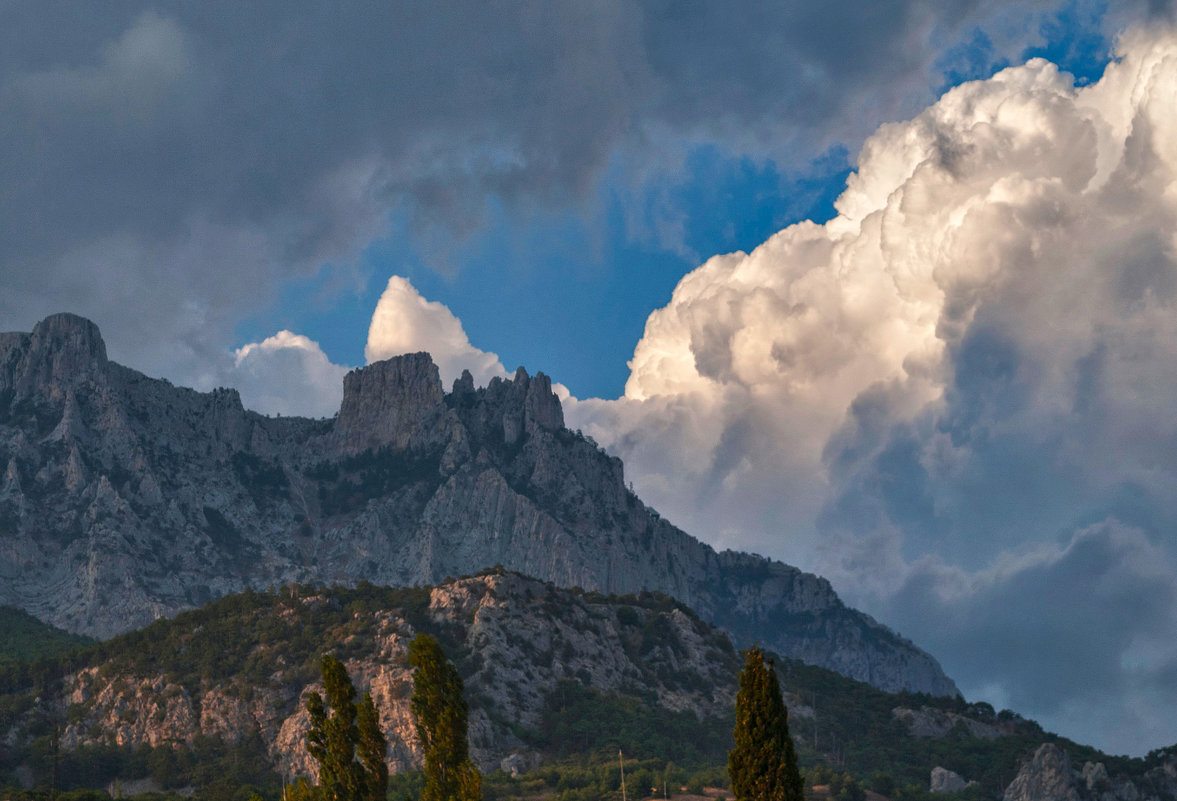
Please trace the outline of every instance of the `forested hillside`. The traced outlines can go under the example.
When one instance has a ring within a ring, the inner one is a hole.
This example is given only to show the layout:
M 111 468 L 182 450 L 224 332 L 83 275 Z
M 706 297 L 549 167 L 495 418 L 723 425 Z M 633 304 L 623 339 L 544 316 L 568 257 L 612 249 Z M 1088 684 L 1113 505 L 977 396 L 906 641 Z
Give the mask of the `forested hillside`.
M 679 602 L 662 595 L 610 596 L 555 587 L 499 568 L 430 588 L 320 588 L 301 586 L 238 594 L 98 644 L 0 670 L 0 780 L 11 788 L 84 789 L 196 793 L 199 798 L 245 800 L 251 791 L 276 801 L 283 777 L 315 774 L 305 752 L 304 692 L 317 686 L 320 656 L 329 651 L 344 661 L 361 692 L 373 692 L 388 740 L 394 797 L 414 789 L 420 757 L 406 706 L 411 683 L 404 649 L 416 631 L 436 636 L 464 678 L 470 710 L 472 754 L 487 777 L 488 798 L 550 797 L 573 801 L 616 798 L 619 749 L 630 762 L 635 787 L 723 785 L 732 736 L 732 706 L 740 659 L 725 633 L 705 623 Z M 851 801 L 867 787 L 891 798 L 924 798 L 932 769 L 940 766 L 976 783 L 965 795 L 997 799 L 1018 774 L 1019 766 L 1045 741 L 1059 744 L 1076 764 L 1102 762 L 1109 776 L 1130 778 L 1146 788 L 1145 774 L 1172 763 L 1163 752 L 1144 760 L 1113 758 L 1047 733 L 1008 710 L 917 694 L 891 694 L 800 661 L 777 657 L 775 663 L 790 712 L 790 726 L 811 784 L 832 784 L 834 796 Z

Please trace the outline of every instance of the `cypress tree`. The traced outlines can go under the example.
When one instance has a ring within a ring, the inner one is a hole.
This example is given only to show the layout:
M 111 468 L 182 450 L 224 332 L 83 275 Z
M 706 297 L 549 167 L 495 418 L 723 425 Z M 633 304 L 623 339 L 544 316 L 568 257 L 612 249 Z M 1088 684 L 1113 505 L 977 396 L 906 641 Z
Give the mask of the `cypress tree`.
M 333 655 L 324 655 L 322 659 L 322 679 L 326 700 L 316 692 L 309 692 L 306 703 L 310 724 L 307 734 L 307 751 L 319 763 L 320 786 L 326 801 L 384 801 L 387 789 L 386 741 L 380 729 L 378 713 L 369 693 L 365 695 L 363 703 L 355 704 L 356 692 L 344 665 Z M 356 760 L 358 745 L 360 761 Z
M 357 710 L 357 731 L 358 735 L 357 754 L 365 775 L 365 798 L 369 801 L 384 801 L 387 795 L 388 779 L 388 768 L 386 760 L 387 742 L 379 724 L 379 716 L 370 693 L 365 693 L 363 700 Z
M 481 776 L 469 758 L 467 734 L 468 708 L 463 696 L 463 682 L 455 667 L 448 661 L 436 639 L 422 633 L 416 636 L 409 646 L 409 663 L 414 669 L 414 689 L 410 704 L 425 759 L 425 782 L 420 801 L 477 801 L 481 796 Z
M 771 660 L 767 660 L 756 645 L 744 652 L 745 664 L 740 674 L 736 708 L 736 721 L 734 730 L 735 748 L 729 753 L 728 768 L 731 787 L 737 801 L 803 801 L 803 790 L 793 742 L 788 730 L 787 713 Z

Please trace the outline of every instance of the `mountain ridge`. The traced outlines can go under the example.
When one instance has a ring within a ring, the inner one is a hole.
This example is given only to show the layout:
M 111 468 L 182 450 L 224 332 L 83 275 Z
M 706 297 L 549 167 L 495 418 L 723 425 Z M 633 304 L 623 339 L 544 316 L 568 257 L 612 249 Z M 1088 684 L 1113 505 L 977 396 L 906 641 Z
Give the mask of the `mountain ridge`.
M 446 393 L 428 353 L 409 354 L 353 370 L 345 378 L 341 410 L 334 419 L 270 418 L 245 410 L 235 389 L 201 393 L 146 376 L 108 360 L 98 326 L 72 314 L 49 316 L 29 333 L 0 334 L 0 467 L 0 602 L 18 606 L 67 630 L 107 636 L 239 590 L 297 583 L 429 584 L 496 564 L 558 584 L 615 593 L 657 590 L 678 599 L 746 644 L 757 639 L 784 655 L 817 664 L 885 689 L 956 695 L 958 690 L 931 656 L 861 612 L 847 608 L 825 580 L 782 563 L 710 547 L 668 523 L 626 488 L 622 463 L 567 427 L 549 378 L 523 370 L 478 389 L 467 372 Z

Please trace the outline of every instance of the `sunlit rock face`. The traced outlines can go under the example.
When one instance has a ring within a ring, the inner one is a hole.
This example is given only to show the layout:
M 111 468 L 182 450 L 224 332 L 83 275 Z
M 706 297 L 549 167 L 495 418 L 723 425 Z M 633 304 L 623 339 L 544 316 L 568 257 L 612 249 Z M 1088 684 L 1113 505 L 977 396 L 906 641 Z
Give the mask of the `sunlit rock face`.
M 565 425 L 548 377 L 519 370 L 511 380 L 496 379 L 479 389 L 467 373 L 446 393 L 429 354 L 415 353 L 379 362 L 347 374 L 341 411 L 334 419 L 270 418 L 246 410 L 231 388 L 202 393 L 153 379 L 108 361 L 96 326 L 73 315 L 57 315 L 41 322 L 31 334 L 0 334 L 0 598 L 68 630 L 105 637 L 247 587 L 263 588 L 292 582 L 403 585 L 428 584 L 498 564 L 560 585 L 620 593 L 657 589 L 684 602 L 746 644 L 757 640 L 767 647 L 887 689 L 955 695 L 956 688 L 931 657 L 867 616 L 845 607 L 825 580 L 784 564 L 745 554 L 715 551 L 662 519 L 626 487 L 622 463 Z

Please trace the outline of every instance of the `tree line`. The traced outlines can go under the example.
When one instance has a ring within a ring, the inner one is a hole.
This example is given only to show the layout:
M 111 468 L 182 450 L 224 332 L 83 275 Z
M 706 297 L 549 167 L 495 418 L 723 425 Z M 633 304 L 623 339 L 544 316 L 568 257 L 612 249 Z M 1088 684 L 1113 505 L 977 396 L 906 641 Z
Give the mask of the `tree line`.
M 307 749 L 320 768 L 317 801 L 385 801 L 388 792 L 387 743 L 380 726 L 379 713 L 369 692 L 357 704 L 356 691 L 341 660 L 329 654 L 322 657 L 322 680 L 325 698 L 317 692 L 308 693 L 306 703 L 310 724 L 306 737 Z M 433 637 L 419 632 L 409 645 L 409 663 L 414 669 L 410 707 L 424 756 L 424 781 L 419 801 L 480 801 L 481 775 L 468 756 L 468 709 L 461 677 Z M 793 740 L 788 731 L 787 712 L 772 661 L 756 645 L 745 652 L 745 663 L 739 677 L 734 734 L 735 746 L 728 755 L 728 775 L 736 801 L 805 801 Z M 296 795 L 311 795 L 303 784 Z

